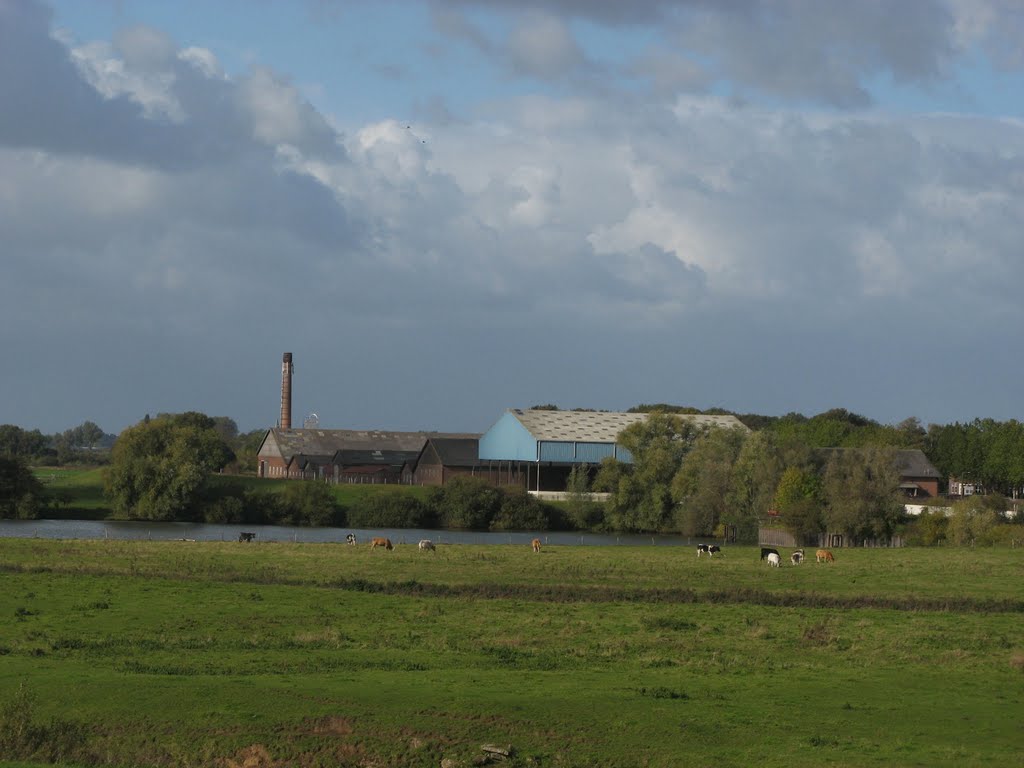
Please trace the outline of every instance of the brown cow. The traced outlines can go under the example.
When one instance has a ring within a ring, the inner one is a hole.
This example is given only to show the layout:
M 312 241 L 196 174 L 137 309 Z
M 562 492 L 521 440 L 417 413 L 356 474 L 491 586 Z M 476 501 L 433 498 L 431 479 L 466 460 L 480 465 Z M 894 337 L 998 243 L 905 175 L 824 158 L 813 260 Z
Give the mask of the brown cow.
M 376 548 L 379 546 L 384 548 L 389 551 L 393 550 L 393 545 L 389 538 L 375 537 L 371 539 L 371 550 Z
M 834 563 L 835 560 L 832 552 L 828 550 L 817 550 L 816 555 L 816 562 L 827 562 Z
M 531 543 L 533 552 L 539 553 L 541 549 L 541 542 L 539 538 L 534 538 Z

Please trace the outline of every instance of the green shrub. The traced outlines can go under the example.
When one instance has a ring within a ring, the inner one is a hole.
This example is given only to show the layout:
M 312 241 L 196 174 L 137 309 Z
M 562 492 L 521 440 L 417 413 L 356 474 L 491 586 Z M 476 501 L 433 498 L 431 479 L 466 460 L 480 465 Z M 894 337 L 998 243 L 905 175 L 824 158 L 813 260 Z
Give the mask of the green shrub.
M 237 524 L 245 522 L 244 515 L 245 506 L 242 498 L 234 496 L 225 496 L 203 506 L 203 519 L 205 523 L 228 524 Z
M 428 505 L 416 498 L 402 493 L 389 493 L 372 496 L 348 511 L 347 519 L 349 527 L 360 528 L 431 528 L 435 522 Z
M 83 746 L 85 739 L 85 730 L 79 724 L 55 719 L 46 724 L 37 722 L 35 716 L 35 698 L 29 691 L 22 682 L 13 697 L 0 708 L 0 757 L 8 759 L 42 759 L 49 763 L 61 763 L 83 756 Z
M 488 527 L 493 531 L 510 530 L 547 530 L 549 526 L 549 519 L 545 508 L 532 496 L 525 489 L 518 487 L 503 488 L 500 506 L 497 514 L 492 519 Z
M 473 477 L 457 477 L 444 486 L 432 489 L 428 502 L 434 516 L 442 527 L 454 529 L 487 530 L 492 520 L 500 512 L 503 495 L 500 490 L 481 479 Z
M 944 509 L 936 509 L 923 512 L 908 526 L 908 541 L 914 545 L 933 546 L 940 544 L 946 541 L 948 522 Z
M 305 480 L 301 481 L 289 481 L 280 496 L 282 516 L 273 522 L 279 524 L 305 526 L 327 526 L 344 524 L 344 519 L 336 505 L 333 493 L 327 484 L 321 481 Z

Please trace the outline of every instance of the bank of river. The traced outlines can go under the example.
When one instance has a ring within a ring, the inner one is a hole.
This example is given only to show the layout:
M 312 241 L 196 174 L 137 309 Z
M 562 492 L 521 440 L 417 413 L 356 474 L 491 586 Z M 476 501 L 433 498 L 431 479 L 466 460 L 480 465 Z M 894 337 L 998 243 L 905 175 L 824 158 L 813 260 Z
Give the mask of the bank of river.
M 495 544 L 528 545 L 535 536 L 548 545 L 618 545 L 641 546 L 680 546 L 711 542 L 705 539 L 690 539 L 682 536 L 625 534 L 620 535 L 572 532 L 485 532 L 417 529 L 385 529 L 319 528 L 279 526 L 204 524 L 193 523 L 66 520 L 0 520 L 0 537 L 74 539 L 236 541 L 242 531 L 255 533 L 258 542 L 344 543 L 348 534 L 354 534 L 358 541 L 368 541 L 371 536 L 386 536 L 397 544 L 413 544 L 424 538 L 443 544 Z

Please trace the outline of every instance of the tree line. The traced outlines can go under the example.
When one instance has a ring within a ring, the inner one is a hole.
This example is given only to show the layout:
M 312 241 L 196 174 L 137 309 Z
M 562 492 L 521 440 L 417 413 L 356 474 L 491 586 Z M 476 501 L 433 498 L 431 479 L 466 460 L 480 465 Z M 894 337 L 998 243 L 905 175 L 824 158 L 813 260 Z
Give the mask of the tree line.
M 822 532 L 841 533 L 851 543 L 887 539 L 897 532 L 908 532 L 895 452 L 907 444 L 902 437 L 896 444 L 863 442 L 856 429 L 876 430 L 873 423 L 853 424 L 844 416 L 845 427 L 794 419 L 782 420 L 782 429 L 769 425 L 759 431 L 700 427 L 676 413 L 651 409 L 647 420 L 631 425 L 620 434 L 618 442 L 634 456 L 632 465 L 606 458 L 597 468 L 577 467 L 569 477 L 569 517 L 577 527 L 643 532 L 678 532 L 688 536 L 726 537 L 756 542 L 760 526 L 780 525 L 801 541 L 814 542 Z M 1007 508 L 1006 499 L 981 497 L 962 503 L 962 508 Z M 586 492 L 593 490 L 610 494 L 603 505 L 594 504 Z M 829 445 L 842 430 L 848 446 Z M 908 437 L 918 431 L 909 423 L 898 430 Z M 991 515 L 977 518 L 992 521 Z
M 104 491 L 117 516 L 138 519 L 314 525 L 343 524 L 372 527 L 405 520 L 407 526 L 491 529 L 574 527 L 583 530 L 630 531 L 675 531 L 692 536 L 717 536 L 727 532 L 743 542 L 756 539 L 758 526 L 775 523 L 808 540 L 825 530 L 843 533 L 853 541 L 891 536 L 901 525 L 902 502 L 892 451 L 901 448 L 921 448 L 942 473 L 974 481 L 985 492 L 1015 495 L 1024 481 L 1024 427 L 1016 421 L 977 420 L 968 424 L 922 426 L 915 418 L 890 427 L 838 408 L 809 418 L 797 414 L 775 417 L 736 415 L 753 430 L 700 429 L 679 414 L 698 413 L 697 409 L 664 405 L 641 405 L 631 410 L 652 414 L 623 432 L 619 442 L 635 456 L 632 466 L 608 459 L 598 467 L 575 467 L 569 479 L 570 498 L 564 514 L 517 491 L 459 484 L 433 494 L 429 500 L 382 498 L 357 509 L 341 510 L 323 484 L 289 483 L 281 492 L 225 491 L 212 480 L 215 473 L 252 470 L 265 429 L 240 434 L 233 419 L 192 412 L 146 417 L 120 434 L 111 447 Z M 28 468 L 30 460 L 54 446 L 38 433 L 3 424 L 0 429 L 0 517 L 36 517 L 46 505 L 45 495 Z M 71 448 L 93 448 L 108 438 L 97 425 L 87 422 L 61 436 Z M 608 502 L 596 505 L 588 495 L 591 490 L 608 492 Z M 946 535 L 937 521 L 926 538 Z M 1005 500 L 984 503 L 1005 509 Z
M 313 526 L 461 528 L 501 530 L 549 528 L 551 511 L 522 489 L 495 488 L 475 478 L 460 478 L 445 486 L 431 490 L 425 501 L 402 493 L 378 493 L 356 507 L 346 508 L 338 503 L 329 485 L 321 481 L 288 481 L 269 490 L 218 482 L 216 474 L 239 459 L 227 443 L 233 436 L 221 420 L 193 412 L 181 414 L 163 414 L 154 419 L 146 419 L 123 432 L 115 444 L 105 479 L 105 493 L 118 517 L 161 521 L 184 520 L 205 522 Z

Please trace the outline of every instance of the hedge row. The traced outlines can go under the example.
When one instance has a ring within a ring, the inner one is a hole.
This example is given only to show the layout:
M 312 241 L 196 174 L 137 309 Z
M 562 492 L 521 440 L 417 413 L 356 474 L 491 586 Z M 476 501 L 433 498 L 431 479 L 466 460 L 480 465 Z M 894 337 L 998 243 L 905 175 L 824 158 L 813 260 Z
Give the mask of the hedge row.
M 568 524 L 558 508 L 540 502 L 521 488 L 496 488 L 477 478 L 455 478 L 447 485 L 431 489 L 426 501 L 400 493 L 376 494 L 350 507 L 339 506 L 327 485 L 316 481 L 289 481 L 280 493 L 247 489 L 241 492 L 230 490 L 203 503 L 200 517 L 206 523 L 220 523 L 367 528 L 434 528 L 480 530 L 543 530 L 567 528 Z

